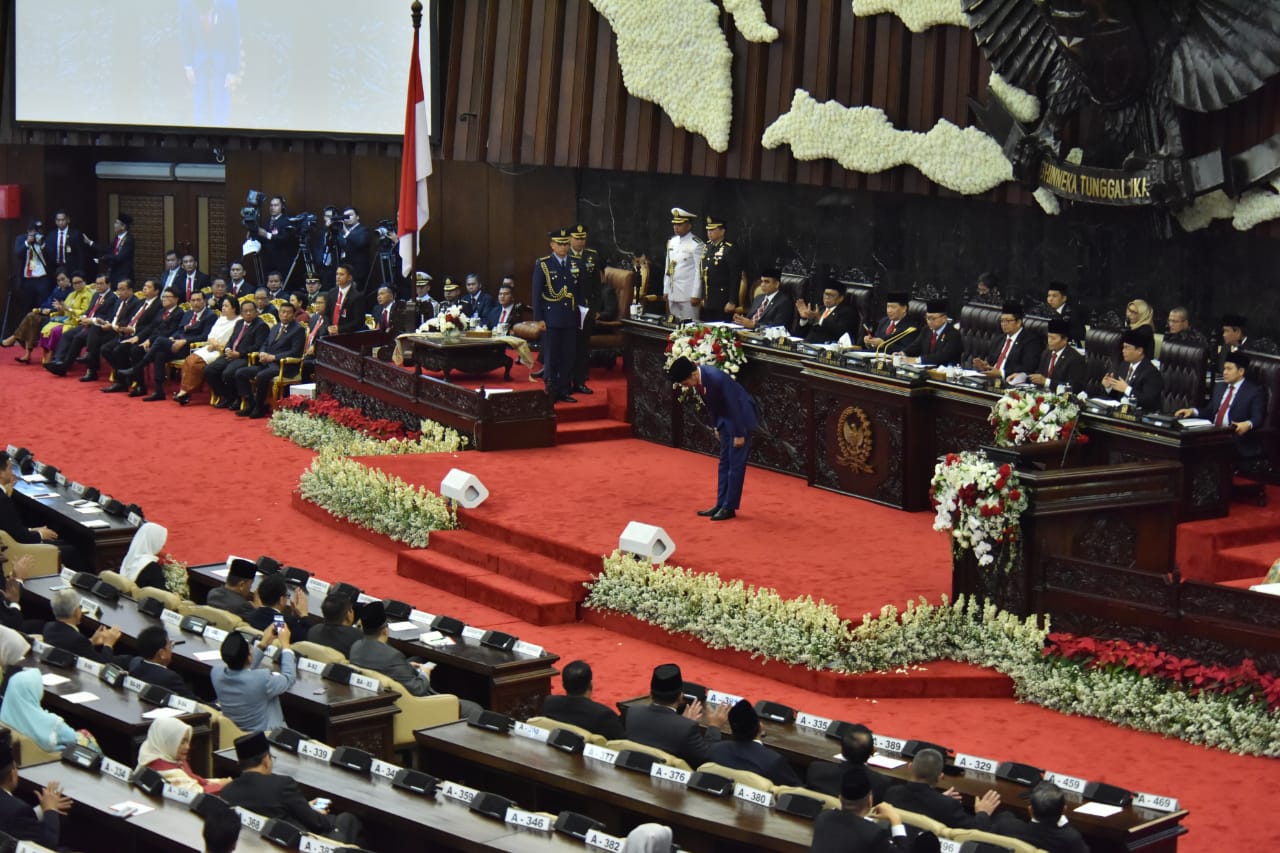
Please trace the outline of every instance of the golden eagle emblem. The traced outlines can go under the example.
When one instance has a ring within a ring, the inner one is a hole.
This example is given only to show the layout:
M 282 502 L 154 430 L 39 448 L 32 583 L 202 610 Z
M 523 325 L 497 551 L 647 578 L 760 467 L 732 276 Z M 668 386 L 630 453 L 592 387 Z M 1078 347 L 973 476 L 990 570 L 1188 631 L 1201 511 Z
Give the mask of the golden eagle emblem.
M 838 450 L 837 463 L 848 467 L 853 473 L 874 473 L 868 461 L 872 451 L 872 428 L 864 411 L 855 407 L 847 407 L 840 414 L 836 428 Z

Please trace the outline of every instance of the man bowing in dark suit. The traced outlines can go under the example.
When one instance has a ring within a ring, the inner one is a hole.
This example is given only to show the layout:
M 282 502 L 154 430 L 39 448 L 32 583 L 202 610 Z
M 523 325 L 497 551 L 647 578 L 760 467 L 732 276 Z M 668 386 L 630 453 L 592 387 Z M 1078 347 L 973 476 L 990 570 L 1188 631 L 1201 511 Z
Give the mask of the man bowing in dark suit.
M 1084 390 L 1088 380 L 1088 367 L 1086 359 L 1079 352 L 1069 345 L 1071 330 L 1069 322 L 1062 319 L 1053 319 L 1048 322 L 1047 344 L 1036 371 L 1027 378 L 1031 383 L 1052 390 L 1064 385 L 1075 391 Z
M 668 369 L 668 375 L 676 383 L 696 390 L 704 402 L 714 431 L 720 443 L 720 455 L 716 505 L 697 514 L 717 521 L 734 518 L 740 503 L 750 445 L 750 436 L 759 424 L 754 399 L 745 389 L 720 369 L 709 365 L 697 365 L 683 356 L 676 359 Z
M 1044 345 L 1039 336 L 1023 326 L 1024 310 L 1020 303 L 1010 301 L 1003 304 L 999 321 L 1003 337 L 997 339 L 987 359 L 974 357 L 973 368 L 985 373 L 990 378 L 1002 378 L 1016 384 L 1036 371 Z
M 1122 357 L 1128 368 L 1123 379 L 1110 372 L 1103 377 L 1102 384 L 1110 398 L 1119 400 L 1128 398 L 1139 408 L 1149 411 L 1160 411 L 1162 403 L 1163 377 L 1159 370 L 1151 363 L 1145 350 L 1148 338 L 1138 330 L 1126 330 L 1122 336 Z
M 864 768 L 850 766 L 844 775 L 840 794 L 841 808 L 825 810 L 815 819 L 811 853 L 883 853 L 906 848 L 906 831 L 897 809 L 888 803 L 872 805 L 871 788 Z M 890 825 L 888 830 L 876 823 L 878 819 L 886 820 Z
M 279 307 L 279 322 L 269 334 L 265 346 L 257 352 L 257 363 L 251 365 L 247 364 L 236 371 L 235 378 L 238 395 L 242 400 L 253 401 L 251 406 L 236 414 L 255 419 L 266 417 L 268 410 L 266 402 L 273 380 L 279 373 L 281 359 L 302 357 L 308 333 L 302 326 L 294 321 L 295 306 L 286 302 Z
M 791 297 L 784 292 L 778 292 L 781 285 L 781 271 L 777 268 L 766 268 L 761 271 L 759 285 L 759 294 L 747 312 L 734 315 L 732 321 L 749 329 L 755 329 L 772 326 L 783 326 L 789 333 L 795 320 L 795 305 Z
M 823 305 L 821 309 L 816 306 L 810 307 L 804 299 L 799 300 L 796 305 L 800 328 L 805 334 L 806 341 L 813 343 L 829 343 L 837 341 L 846 334 L 852 339 L 855 335 L 859 320 L 857 308 L 847 300 L 845 292 L 834 284 L 825 288 L 823 292 Z
M 1245 457 L 1256 456 L 1261 453 L 1261 445 L 1253 431 L 1264 422 L 1265 414 L 1265 399 L 1261 389 L 1244 378 L 1250 359 L 1242 351 L 1226 354 L 1222 368 L 1223 382 L 1215 387 L 1210 402 L 1199 410 L 1185 408 L 1177 411 L 1176 416 L 1181 418 L 1196 415 L 1202 418 L 1212 420 L 1215 426 L 1230 426 L 1235 433 L 1235 444 L 1238 455 Z
M 150 625 L 139 632 L 135 644 L 138 654 L 128 659 L 127 667 L 129 674 L 142 681 L 162 687 L 179 696 L 191 699 L 196 698 L 192 689 L 180 675 L 168 668 L 172 658 L 173 643 L 163 625 Z
M 565 666 L 562 672 L 562 681 L 566 696 L 548 695 L 544 700 L 542 715 L 562 723 L 573 725 L 602 736 L 609 740 L 621 739 L 626 736 L 622 723 L 617 713 L 607 706 L 594 701 L 591 697 L 592 689 L 592 670 L 585 661 L 575 660 Z
M 926 330 L 914 336 L 911 342 L 903 351 L 908 362 L 930 365 L 958 365 L 961 361 L 962 341 L 960 332 L 952 326 L 948 313 L 948 304 L 946 299 L 930 299 L 926 305 Z
M 665 751 L 682 759 L 695 768 L 709 760 L 709 741 L 718 741 L 728 716 L 728 706 L 718 706 L 707 711 L 705 735 L 699 724 L 703 719 L 703 703 L 695 698 L 690 701 L 682 714 L 676 710 L 684 699 L 682 672 L 677 664 L 663 664 L 655 667 L 651 678 L 650 704 L 633 706 L 626 712 L 625 727 L 627 738 Z

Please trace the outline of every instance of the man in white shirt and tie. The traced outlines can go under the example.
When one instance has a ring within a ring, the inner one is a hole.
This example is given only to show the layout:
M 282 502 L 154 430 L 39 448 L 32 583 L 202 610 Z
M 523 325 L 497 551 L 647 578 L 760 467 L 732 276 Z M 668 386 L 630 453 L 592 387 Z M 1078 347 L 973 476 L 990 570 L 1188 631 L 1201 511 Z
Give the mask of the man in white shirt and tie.
M 759 294 L 747 312 L 734 315 L 733 322 L 746 328 L 753 329 L 771 326 L 782 326 L 789 332 L 795 320 L 795 303 L 787 293 L 780 291 L 781 283 L 781 271 L 777 268 L 766 268 L 761 271 L 758 288 Z
M 162 272 L 160 282 L 162 291 L 171 290 L 181 293 L 179 277 L 181 273 L 179 260 L 176 250 L 170 249 L 165 252 L 164 259 L 164 268 Z
M 1240 456 L 1253 456 L 1261 453 L 1261 445 L 1256 436 L 1249 435 L 1265 421 L 1265 397 L 1260 387 L 1244 379 L 1249 362 L 1249 357 L 1240 351 L 1227 355 L 1223 365 L 1223 382 L 1216 387 L 1209 403 L 1200 409 L 1184 408 L 1174 413 L 1180 418 L 1195 416 L 1213 421 L 1215 426 L 1229 426 L 1234 432 L 1237 451 Z
M 1147 411 L 1160 411 L 1162 406 L 1163 380 L 1162 374 L 1149 360 L 1145 350 L 1147 338 L 1137 330 L 1126 330 L 1122 336 L 1122 357 L 1127 366 L 1123 380 L 1112 372 L 1102 378 L 1102 384 L 1111 399 L 1129 399 L 1138 407 Z
M 510 277 L 505 277 L 498 291 L 498 303 L 489 310 L 484 319 L 488 327 L 503 334 L 507 333 L 515 320 L 517 309 L 514 296 L 514 280 Z
M 1019 302 L 1009 301 L 1002 306 L 999 322 L 1003 337 L 994 344 L 990 359 L 973 358 L 973 368 L 983 372 L 990 378 L 1004 378 L 1013 384 L 1025 381 L 1026 377 L 1037 372 L 1040 358 L 1044 348 L 1044 341 L 1040 336 L 1025 328 L 1023 324 L 1024 310 Z
M 50 262 L 55 270 L 61 266 L 69 271 L 86 270 L 83 234 L 77 229 L 71 227 L 71 219 L 67 211 L 59 209 L 54 215 L 55 228 L 48 236 Z

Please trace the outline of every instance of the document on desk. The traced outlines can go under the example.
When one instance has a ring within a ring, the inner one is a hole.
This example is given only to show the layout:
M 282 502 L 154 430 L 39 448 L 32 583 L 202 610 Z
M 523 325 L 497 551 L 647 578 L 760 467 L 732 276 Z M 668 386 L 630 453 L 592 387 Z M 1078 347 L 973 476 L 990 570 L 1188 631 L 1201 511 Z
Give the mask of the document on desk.
M 99 696 L 91 692 L 84 691 L 64 695 L 60 698 L 75 704 L 82 704 L 99 700 Z
M 1116 408 L 1120 406 L 1123 401 L 1106 398 L 1088 398 L 1088 403 L 1097 406 L 1104 408 Z
M 1199 429 L 1210 428 L 1215 424 L 1209 419 L 1189 417 L 1178 419 L 1179 426 L 1185 429 Z
M 123 801 L 109 807 L 110 813 L 116 816 L 126 818 L 146 813 L 154 810 L 153 807 L 134 801 Z
M 1116 814 L 1122 811 L 1121 807 L 1095 802 L 1088 802 L 1074 809 L 1074 813 L 1106 818 Z
M 47 687 L 56 686 L 68 682 L 69 678 L 53 673 L 44 673 L 42 676 L 42 683 Z
M 866 764 L 887 769 L 895 769 L 903 766 L 909 762 L 902 760 L 879 754 L 873 754 L 866 760 Z
M 174 717 L 181 716 L 184 712 L 176 708 L 166 707 L 159 707 L 142 714 L 143 718 L 152 720 L 164 717 Z
M 108 522 L 98 519 L 93 519 L 82 522 L 84 527 L 94 529 L 101 529 L 108 528 L 111 526 Z
M 193 656 L 198 660 L 205 662 L 219 660 L 221 657 L 221 652 L 217 649 L 205 650 L 195 652 Z
M 387 627 L 390 632 L 415 631 L 420 631 L 420 626 L 411 621 L 401 621 L 388 624 Z
M 75 507 L 75 511 L 82 514 L 96 514 L 104 512 L 101 507 L 94 505 L 83 505 Z

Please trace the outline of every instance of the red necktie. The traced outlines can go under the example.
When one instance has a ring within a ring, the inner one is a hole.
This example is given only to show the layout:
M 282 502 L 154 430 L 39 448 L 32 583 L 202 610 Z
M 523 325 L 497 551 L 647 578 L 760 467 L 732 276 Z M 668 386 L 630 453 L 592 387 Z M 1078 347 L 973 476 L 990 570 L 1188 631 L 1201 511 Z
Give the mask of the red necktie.
M 886 329 L 885 335 L 886 339 L 890 338 L 894 335 L 896 328 L 896 321 L 890 321 L 890 322 Z
M 389 304 L 384 310 L 384 319 L 383 323 L 384 329 L 389 326 L 390 318 L 390 313 L 391 307 Z
M 1236 387 L 1234 384 L 1229 386 L 1215 417 L 1214 423 L 1218 426 L 1224 425 L 1233 397 Z
M 752 317 L 753 322 L 758 322 L 767 309 L 770 301 L 770 297 L 766 297 Z
M 191 329 L 196 327 L 200 318 L 200 314 L 193 314 L 186 328 Z
M 336 301 L 333 314 L 332 325 L 338 325 L 345 294 L 340 290 Z
M 938 332 L 935 331 L 931 337 L 930 346 L 930 350 L 931 354 L 935 350 L 938 338 Z
M 995 370 L 1002 370 L 1004 362 L 1012 345 L 1013 338 L 1007 337 L 1003 347 L 995 365 Z
M 87 314 L 87 318 L 93 318 L 103 301 L 103 297 L 100 293 L 94 301 L 92 306 Z
M 194 290 L 194 273 L 188 275 L 186 292 L 187 294 L 187 300 L 189 301 L 191 297 Z
M 113 252 L 118 253 L 124 238 L 124 234 L 122 234 L 117 237 L 115 244 Z
M 1058 352 L 1054 351 L 1051 355 L 1051 359 L 1048 368 L 1048 377 L 1052 378 L 1056 364 L 1056 361 L 1058 356 Z
M 500 317 L 499 325 L 503 325 L 507 324 L 508 317 L 509 313 L 509 307 L 504 307 L 502 313 Z
M 123 312 L 127 306 L 127 302 L 121 300 L 115 316 L 112 321 L 112 325 L 119 325 Z
M 227 349 L 238 352 L 237 347 L 244 334 L 248 327 L 248 323 L 241 321 L 241 329 L 232 343 Z
M 131 328 L 136 328 L 136 323 L 142 314 L 149 306 L 149 302 L 144 302 L 127 325 Z
M 323 326 L 323 322 L 318 322 L 310 330 L 307 341 L 307 349 L 310 349 L 314 342 L 319 332 Z

